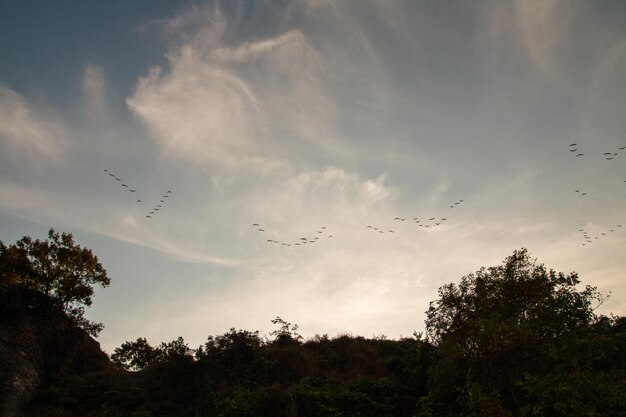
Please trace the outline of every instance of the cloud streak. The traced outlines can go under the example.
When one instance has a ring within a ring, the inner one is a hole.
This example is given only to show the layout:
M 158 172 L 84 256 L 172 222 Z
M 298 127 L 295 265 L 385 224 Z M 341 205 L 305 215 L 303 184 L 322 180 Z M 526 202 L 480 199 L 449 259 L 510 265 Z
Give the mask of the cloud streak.
M 42 162 L 58 162 L 69 148 L 69 143 L 66 138 L 66 129 L 64 123 L 52 114 L 36 107 L 20 94 L 0 84 L 0 143 L 4 149 L 4 155 L 10 154 L 10 158 L 2 158 L 5 163 L 20 161 L 32 166 Z

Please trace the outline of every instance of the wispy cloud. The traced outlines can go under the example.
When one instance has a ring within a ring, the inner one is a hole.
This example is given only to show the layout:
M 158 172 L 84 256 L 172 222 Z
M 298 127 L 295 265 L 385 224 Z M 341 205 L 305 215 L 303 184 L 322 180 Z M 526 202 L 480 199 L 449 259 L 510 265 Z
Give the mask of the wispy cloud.
M 69 142 L 66 137 L 66 129 L 64 123 L 60 120 L 50 111 L 32 104 L 22 95 L 0 84 L 0 144 L 4 151 L 3 163 L 18 162 L 25 163 L 31 166 L 41 163 L 58 161 L 69 148 Z
M 325 87 L 320 81 L 320 63 L 316 52 L 302 32 L 291 30 L 266 39 L 227 46 L 222 42 L 227 21 L 218 8 L 193 6 L 193 13 L 184 12 L 165 24 L 166 29 L 179 35 L 167 56 L 168 68 L 153 68 L 149 75 L 139 80 L 135 93 L 127 100 L 129 108 L 149 129 L 167 154 L 175 155 L 198 162 L 227 163 L 242 157 L 280 153 L 281 141 L 307 143 L 323 146 L 329 139 L 329 128 L 332 124 L 332 105 L 325 93 Z
M 560 69 L 563 61 L 564 53 L 570 45 L 567 41 L 571 32 L 574 28 L 573 24 L 579 16 L 585 12 L 586 2 L 555 0 L 517 0 L 516 5 L 518 24 L 523 42 L 527 49 L 529 55 L 537 69 L 547 75 L 556 75 Z

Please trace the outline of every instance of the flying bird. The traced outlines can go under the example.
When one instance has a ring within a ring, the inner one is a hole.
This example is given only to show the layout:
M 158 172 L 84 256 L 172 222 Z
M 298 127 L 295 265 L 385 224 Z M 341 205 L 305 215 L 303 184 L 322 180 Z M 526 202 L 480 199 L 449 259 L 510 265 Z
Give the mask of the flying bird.
M 142 203 L 142 200 L 138 199 L 137 202 L 138 203 Z
M 148 215 L 144 216 L 147 218 L 152 218 L 152 216 Z
M 137 191 L 134 189 L 129 189 L 129 191 L 133 193 Z
M 578 143 L 573 143 L 568 146 L 576 146 L 577 144 Z
M 259 226 L 259 224 L 258 223 L 254 223 L 254 224 L 251 225 L 253 226 Z
M 263 232 L 264 232 L 264 229 L 259 228 L 258 231 Z
M 578 154 L 575 156 L 578 157 L 585 155 L 582 153 Z
M 571 149 L 568 151 L 572 152 L 576 152 L 578 150 L 576 149 Z
M 431 218 L 430 217 L 429 221 L 435 220 L 435 217 Z

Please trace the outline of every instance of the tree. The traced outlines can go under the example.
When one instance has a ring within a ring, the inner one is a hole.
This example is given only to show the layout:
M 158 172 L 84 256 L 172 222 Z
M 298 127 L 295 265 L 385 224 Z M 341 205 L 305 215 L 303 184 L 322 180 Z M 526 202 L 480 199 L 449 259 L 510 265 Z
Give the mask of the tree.
M 133 342 L 124 342 L 120 347 L 116 348 L 111 356 L 111 361 L 126 370 L 131 371 L 139 371 L 145 368 L 156 360 L 159 355 L 157 348 L 152 347 L 145 338 L 139 338 Z
M 92 335 L 96 337 L 103 328 L 102 324 L 89 321 L 84 316 L 84 306 L 91 306 L 94 292 L 93 285 L 105 287 L 111 283 L 105 270 L 92 251 L 75 244 L 72 234 L 68 233 L 59 234 L 50 228 L 47 240 L 33 240 L 29 236 L 25 236 L 14 244 L 7 246 L 0 242 L 0 288 L 19 287 L 37 291 L 49 297 L 57 307 L 63 310 L 69 318 Z
M 274 342 L 279 344 L 283 344 L 291 342 L 299 342 L 303 340 L 303 337 L 297 333 L 299 326 L 296 324 L 292 324 L 277 316 L 275 319 L 271 320 L 272 324 L 276 324 L 280 325 L 280 329 L 272 331 L 270 334 L 271 336 L 275 336 Z
M 526 402 L 524 383 L 529 375 L 543 375 L 552 371 L 563 358 L 559 356 L 562 346 L 571 345 L 578 336 L 591 327 L 597 318 L 594 312 L 594 304 L 602 303 L 606 297 L 589 285 L 580 291 L 575 288 L 580 282 L 576 273 L 564 274 L 549 270 L 531 258 L 526 248 L 516 251 L 499 266 L 481 269 L 474 274 L 463 277 L 459 285 L 449 284 L 439 288 L 439 299 L 430 303 L 426 319 L 427 337 L 437 348 L 437 359 L 430 371 L 429 401 L 438 415 L 464 414 L 510 415 L 510 410 L 520 410 Z

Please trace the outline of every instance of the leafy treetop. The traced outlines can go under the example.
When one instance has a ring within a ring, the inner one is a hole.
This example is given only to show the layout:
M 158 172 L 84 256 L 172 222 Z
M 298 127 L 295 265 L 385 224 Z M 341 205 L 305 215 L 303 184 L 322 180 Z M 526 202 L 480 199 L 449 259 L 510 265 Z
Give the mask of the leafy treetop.
M 33 240 L 30 236 L 25 236 L 14 244 L 7 246 L 0 241 L 0 287 L 6 288 L 17 286 L 37 291 L 46 295 L 79 326 L 95 336 L 102 330 L 103 324 L 89 321 L 84 316 L 84 306 L 91 306 L 94 292 L 93 285 L 105 287 L 111 283 L 105 270 L 92 251 L 75 244 L 72 234 L 68 233 L 59 234 L 50 228 L 47 240 Z

